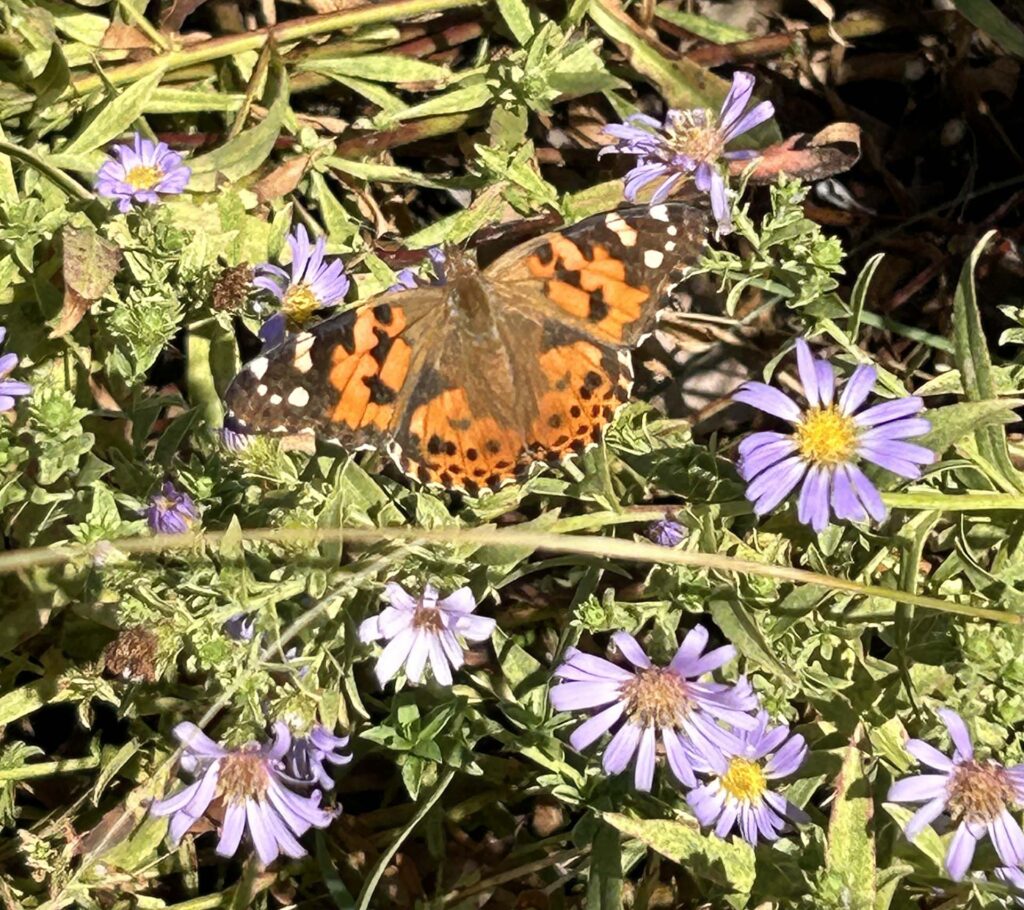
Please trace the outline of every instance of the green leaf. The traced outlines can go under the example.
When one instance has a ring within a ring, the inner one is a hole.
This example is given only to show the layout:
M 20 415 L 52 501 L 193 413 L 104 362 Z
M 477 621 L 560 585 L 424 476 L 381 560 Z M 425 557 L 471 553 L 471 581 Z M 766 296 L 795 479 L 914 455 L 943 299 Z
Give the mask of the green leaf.
M 62 154 L 84 154 L 95 150 L 127 131 L 142 114 L 151 94 L 160 82 L 164 71 L 160 69 L 140 79 L 131 85 L 119 95 L 103 104 L 72 140 L 61 150 Z
M 940 837 L 931 826 L 926 826 L 910 843 L 930 860 L 932 865 L 931 874 L 944 877 L 945 873 L 944 866 L 945 848 Z M 904 828 L 915 811 L 911 808 L 893 803 L 883 803 L 884 808 L 900 828 Z
M 269 100 L 267 115 L 263 121 L 250 129 L 244 131 L 215 150 L 191 159 L 188 164 L 192 169 L 190 188 L 199 192 L 212 192 L 221 181 L 233 182 L 251 173 L 263 163 L 271 152 L 280 133 L 288 108 L 289 91 L 287 74 L 281 64 L 275 62 L 271 64 L 265 102 Z
M 996 395 L 1018 395 L 1024 392 L 1024 364 L 1016 364 L 1004 366 L 992 366 L 992 380 Z M 939 375 L 918 388 L 915 394 L 923 396 L 946 394 L 963 394 L 964 390 L 959 370 L 953 369 Z
M 497 5 L 503 19 L 516 40 L 520 45 L 525 46 L 534 35 L 534 29 L 529 10 L 523 0 L 497 0 Z
M 491 187 L 479 195 L 467 209 L 441 219 L 424 229 L 406 238 L 405 246 L 410 249 L 422 249 L 445 243 L 460 243 L 485 225 L 497 221 L 504 206 L 500 187 Z
M 874 811 L 870 785 L 864 773 L 862 754 L 858 744 L 863 730 L 859 727 L 844 751 L 842 767 L 837 779 L 829 826 L 825 857 L 827 869 L 841 881 L 843 886 L 844 907 L 854 910 L 873 910 L 876 897 L 876 863 L 873 819 Z
M 955 358 L 966 396 L 970 401 L 982 401 L 996 398 L 991 362 L 977 301 L 974 274 L 977 262 L 985 248 L 996 232 L 990 230 L 976 245 L 963 267 L 954 297 L 954 332 Z M 1024 490 L 1024 479 L 1010 460 L 1005 432 L 997 427 L 985 426 L 975 432 L 979 453 L 997 470 L 1004 489 L 1008 492 Z
M 324 160 L 324 164 L 353 176 L 370 182 L 406 184 L 441 189 L 448 189 L 452 187 L 452 180 L 435 180 L 408 168 L 372 162 L 355 161 L 336 157 L 331 157 Z
M 744 30 L 736 27 L 721 23 L 702 15 L 686 12 L 672 8 L 666 4 L 659 4 L 656 9 L 657 16 L 688 31 L 697 36 L 716 44 L 727 44 L 749 39 L 753 36 Z
M 1010 20 L 1003 14 L 991 0 L 953 0 L 957 10 L 976 27 L 983 31 L 998 43 L 1007 51 L 1024 59 L 1024 33 Z
M 474 110 L 483 107 L 491 101 L 491 89 L 484 81 L 454 89 L 407 108 L 395 115 L 395 119 L 402 120 Z
M 848 322 L 847 335 L 855 342 L 858 334 L 866 299 L 868 287 L 879 265 L 884 257 L 885 253 L 878 253 L 869 258 L 858 276 L 851 295 L 851 315 Z
M 917 444 L 923 445 L 940 455 L 964 437 L 973 432 L 1014 422 L 1018 417 L 1012 409 L 1024 405 L 1024 401 L 1016 399 L 998 399 L 986 401 L 964 402 L 925 411 L 932 425 L 931 432 L 913 441 Z
M 744 657 L 757 663 L 783 678 L 793 682 L 794 678 L 792 671 L 778 660 L 764 636 L 751 617 L 747 608 L 742 602 L 723 591 L 710 602 L 708 608 L 715 622 L 730 641 Z M 819 597 L 827 593 L 823 588 L 818 593 Z
M 601 817 L 625 835 L 639 839 L 661 855 L 681 865 L 694 875 L 705 878 L 740 893 L 749 893 L 755 879 L 755 857 L 753 847 L 737 838 L 728 841 L 701 833 L 695 822 L 669 819 L 639 819 L 616 813 L 601 813 Z
M 352 77 L 373 82 L 397 83 L 431 82 L 447 83 L 452 74 L 449 69 L 400 54 L 378 53 L 344 57 L 316 58 L 298 64 L 297 70 L 314 72 L 331 77 L 339 76 Z
M 619 910 L 622 906 L 622 881 L 621 852 L 619 831 L 610 824 L 599 824 L 593 840 L 587 888 L 586 906 L 587 910 Z

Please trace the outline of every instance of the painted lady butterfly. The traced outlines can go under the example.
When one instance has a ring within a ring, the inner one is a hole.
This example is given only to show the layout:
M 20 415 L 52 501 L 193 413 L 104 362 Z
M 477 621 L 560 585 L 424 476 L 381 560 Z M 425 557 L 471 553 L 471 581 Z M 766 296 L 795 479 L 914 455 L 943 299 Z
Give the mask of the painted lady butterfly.
M 449 251 L 446 284 L 386 294 L 357 309 L 342 312 L 293 337 L 249 363 L 231 385 L 225 398 L 235 420 L 250 432 L 313 433 L 351 448 L 384 446 L 404 472 L 421 481 L 474 492 L 515 479 L 536 461 L 558 461 L 596 441 L 632 388 L 631 348 L 649 331 L 683 268 L 694 263 L 703 248 L 707 217 L 684 203 L 671 202 L 660 205 L 626 208 L 593 217 L 519 245 L 481 271 L 471 252 Z

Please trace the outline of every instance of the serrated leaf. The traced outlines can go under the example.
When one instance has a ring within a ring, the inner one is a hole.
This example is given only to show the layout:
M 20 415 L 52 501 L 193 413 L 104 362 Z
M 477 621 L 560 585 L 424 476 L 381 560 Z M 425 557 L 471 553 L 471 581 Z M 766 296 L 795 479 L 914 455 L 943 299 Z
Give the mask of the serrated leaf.
M 289 93 L 287 72 L 276 62 L 271 64 L 266 95 L 269 102 L 267 114 L 263 121 L 244 131 L 215 150 L 191 159 L 188 163 L 192 170 L 190 188 L 199 192 L 212 192 L 220 181 L 233 182 L 253 172 L 264 162 L 272 150 L 281 130 L 288 108 Z
M 684 866 L 690 874 L 710 880 L 741 893 L 749 893 L 755 879 L 755 857 L 753 847 L 739 839 L 725 840 L 701 833 L 695 821 L 660 819 L 639 819 L 616 813 L 601 813 L 601 817 L 625 835 L 639 839 L 661 855 Z
M 825 854 L 826 868 L 843 883 L 844 906 L 852 910 L 873 910 L 876 897 L 876 864 L 873 819 L 874 811 L 870 784 L 864 773 L 863 760 L 859 744 L 863 730 L 859 725 L 844 752 L 842 766 L 836 781 Z
M 73 139 L 61 150 L 62 154 L 72 155 L 90 153 L 126 132 L 143 113 L 147 101 L 163 76 L 163 68 L 140 79 L 132 84 L 119 95 L 103 104 Z

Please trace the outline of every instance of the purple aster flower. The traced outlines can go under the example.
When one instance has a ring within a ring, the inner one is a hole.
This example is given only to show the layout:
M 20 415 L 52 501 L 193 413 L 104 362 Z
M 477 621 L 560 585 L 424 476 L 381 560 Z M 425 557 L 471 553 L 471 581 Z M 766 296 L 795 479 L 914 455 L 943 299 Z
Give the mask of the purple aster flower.
M 680 523 L 668 518 L 650 523 L 644 532 L 650 541 L 664 547 L 674 547 L 685 541 L 688 535 L 688 529 Z
M 1013 900 L 1016 905 L 1024 907 L 1024 871 L 1016 867 L 1007 867 L 998 867 L 993 871 L 996 878 L 1008 886 L 1013 895 Z
M 696 770 L 715 775 L 713 780 L 694 789 L 686 797 L 702 826 L 714 826 L 714 834 L 724 839 L 737 824 L 743 838 L 754 846 L 760 839 L 776 841 L 787 822 L 806 823 L 810 819 L 803 811 L 770 788 L 769 782 L 793 774 L 802 764 L 808 752 L 804 739 L 800 734 L 791 735 L 787 724 L 768 728 L 768 713 L 762 710 L 757 715 L 757 726 L 750 731 L 737 730 L 731 744 L 720 750 L 707 750 L 694 756 Z
M 249 614 L 240 612 L 232 616 L 223 623 L 222 629 L 227 636 L 236 641 L 251 642 L 255 634 L 256 618 L 255 614 Z
M 288 238 L 292 258 L 290 274 L 276 265 L 265 263 L 257 267 L 253 285 L 271 293 L 280 301 L 281 309 L 266 321 L 259 332 L 265 348 L 276 346 L 284 340 L 287 332 L 300 329 L 309 322 L 316 310 L 333 306 L 343 301 L 350 285 L 341 260 L 337 258 L 328 263 L 324 261 L 326 241 L 322 236 L 312 246 L 304 225 L 298 225 Z
M 787 421 L 794 426 L 794 433 L 759 432 L 749 435 L 739 444 L 739 474 L 748 484 L 746 496 L 759 516 L 771 512 L 802 482 L 798 503 L 798 519 L 820 533 L 828 524 L 832 512 L 838 519 L 883 521 L 887 513 L 879 492 L 857 464 L 862 459 L 911 480 L 921 476 L 921 466 L 933 463 L 937 456 L 925 447 L 904 441 L 930 431 L 930 421 L 917 415 L 925 408 L 921 397 L 907 396 L 860 410 L 876 382 L 876 369 L 868 365 L 858 366 L 836 401 L 834 370 L 827 360 L 814 358 L 805 340 L 796 340 L 798 368 L 807 407 L 802 409 L 792 398 L 766 383 L 746 382 L 733 398 Z
M 406 675 L 412 683 L 421 683 L 428 658 L 436 681 L 445 687 L 452 684 L 451 668 L 458 669 L 464 663 L 463 648 L 460 638 L 478 642 L 489 640 L 496 624 L 494 619 L 472 615 L 477 605 L 468 586 L 461 588 L 439 601 L 437 588 L 427 584 L 420 599 L 413 597 L 398 584 L 391 582 L 386 587 L 385 596 L 390 605 L 379 614 L 364 621 L 359 628 L 359 638 L 365 643 L 384 639 L 388 641 L 376 664 L 375 671 L 382 686 L 404 666 Z
M 230 414 L 225 419 L 223 426 L 218 431 L 219 442 L 228 452 L 237 453 L 247 448 L 254 437 L 244 429 Z
M 13 353 L 6 353 L 0 357 L 0 412 L 10 411 L 15 407 L 17 398 L 30 394 L 33 386 L 24 382 L 13 380 L 7 378 L 19 363 L 19 357 Z M 0 327 L 0 345 L 6 337 L 6 327 Z
M 352 758 L 351 754 L 342 754 L 342 750 L 348 747 L 349 737 L 337 737 L 332 734 L 322 724 L 314 724 L 305 736 L 293 736 L 290 748 L 284 759 L 284 765 L 289 775 L 297 780 L 311 784 L 317 784 L 327 790 L 333 789 L 335 782 L 324 766 L 324 761 L 336 766 L 349 763 Z
M 160 491 L 151 497 L 145 515 L 150 528 L 155 533 L 172 534 L 188 532 L 198 517 L 198 509 L 189 495 L 177 489 L 171 481 L 164 481 Z
M 446 283 L 446 255 L 441 247 L 430 247 L 427 251 L 427 256 L 424 260 L 429 262 L 434 275 L 433 279 L 425 282 L 414 268 L 404 268 L 396 273 L 396 282 L 388 289 L 388 293 L 406 290 L 411 290 L 425 285 L 440 285 Z
M 757 722 L 748 712 L 756 708 L 756 698 L 745 679 L 732 686 L 711 682 L 697 682 L 698 678 L 724 665 L 735 656 L 735 648 L 729 644 L 704 654 L 709 632 L 699 625 L 688 633 L 668 667 L 655 667 L 634 637 L 626 632 L 616 632 L 611 639 L 636 670 L 625 669 L 605 659 L 569 647 L 565 660 L 553 673 L 563 681 L 550 689 L 550 701 L 556 712 L 603 708 L 573 731 L 569 741 L 576 750 L 584 750 L 624 718 L 605 750 L 602 765 L 607 774 L 622 773 L 637 754 L 634 782 L 637 789 L 649 792 L 653 784 L 657 740 L 660 733 L 669 766 L 675 777 L 686 786 L 697 786 L 691 754 L 728 747 L 734 738 L 714 721 L 719 718 L 739 728 L 753 728 Z
M 159 193 L 175 195 L 183 193 L 192 171 L 182 163 L 182 156 L 172 150 L 163 142 L 154 143 L 136 132 L 131 145 L 115 145 L 112 150 L 114 158 L 104 163 L 98 171 L 96 189 L 100 196 L 117 201 L 119 210 L 123 213 L 128 212 L 134 203 L 155 204 L 159 201 Z
M 775 111 L 770 101 L 761 102 L 748 111 L 755 80 L 749 73 L 735 72 L 732 84 L 717 117 L 708 109 L 669 110 L 663 124 L 651 117 L 639 114 L 628 117 L 624 123 L 605 126 L 604 131 L 618 140 L 600 151 L 599 155 L 615 152 L 637 156 L 639 162 L 626 176 L 624 196 L 634 202 L 640 190 L 651 183 L 661 181 L 650 200 L 653 205 L 664 201 L 678 186 L 692 175 L 697 190 L 710 195 L 713 212 L 721 235 L 732 231 L 732 224 L 725 183 L 718 164 L 723 160 L 748 159 L 757 156 L 757 152 L 749 150 L 724 151 L 728 143 L 772 117 Z
M 988 834 L 1003 865 L 1017 867 L 1024 864 L 1024 832 L 1009 810 L 1011 806 L 1024 802 L 1024 765 L 1007 768 L 992 759 L 979 760 L 975 757 L 971 737 L 961 716 L 950 709 L 942 708 L 937 713 L 949 732 L 954 749 L 952 757 L 948 757 L 922 740 L 909 739 L 905 749 L 921 763 L 937 772 L 908 777 L 893 784 L 887 797 L 889 801 L 904 803 L 925 803 L 909 820 L 903 832 L 911 841 L 928 825 L 946 811 L 957 826 L 950 843 L 945 858 L 947 872 L 954 881 L 961 880 L 971 865 L 977 842 Z
M 180 766 L 197 780 L 180 792 L 150 805 L 150 813 L 159 816 L 171 816 L 170 835 L 175 844 L 205 814 L 215 800 L 222 804 L 223 816 L 216 853 L 227 858 L 234 855 L 247 829 L 262 864 L 269 865 L 282 853 L 294 858 L 303 857 L 306 852 L 297 839 L 312 827 L 325 828 L 331 823 L 333 813 L 320 807 L 321 792 L 315 789 L 309 796 L 302 796 L 289 789 L 289 780 L 282 770 L 282 761 L 291 746 L 291 736 L 286 725 L 280 722 L 274 725 L 274 738 L 270 744 L 251 742 L 235 750 L 226 749 L 209 738 L 194 724 L 185 722 L 175 726 L 174 735 L 185 747 Z

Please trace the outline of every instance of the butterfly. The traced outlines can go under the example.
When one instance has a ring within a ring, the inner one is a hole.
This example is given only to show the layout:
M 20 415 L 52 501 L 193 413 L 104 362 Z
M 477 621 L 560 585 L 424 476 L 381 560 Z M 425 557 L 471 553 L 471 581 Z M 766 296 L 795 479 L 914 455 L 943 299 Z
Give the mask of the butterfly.
M 680 202 L 617 209 L 519 244 L 481 270 L 472 251 L 448 250 L 445 284 L 388 293 L 331 317 L 290 338 L 248 363 L 230 385 L 225 398 L 233 419 L 247 432 L 312 433 L 348 448 L 384 448 L 404 472 L 422 482 L 474 493 L 520 478 L 535 462 L 557 462 L 597 442 L 619 406 L 629 398 L 633 380 L 631 350 L 650 329 L 685 268 L 696 262 L 704 246 L 708 220 L 703 212 Z

